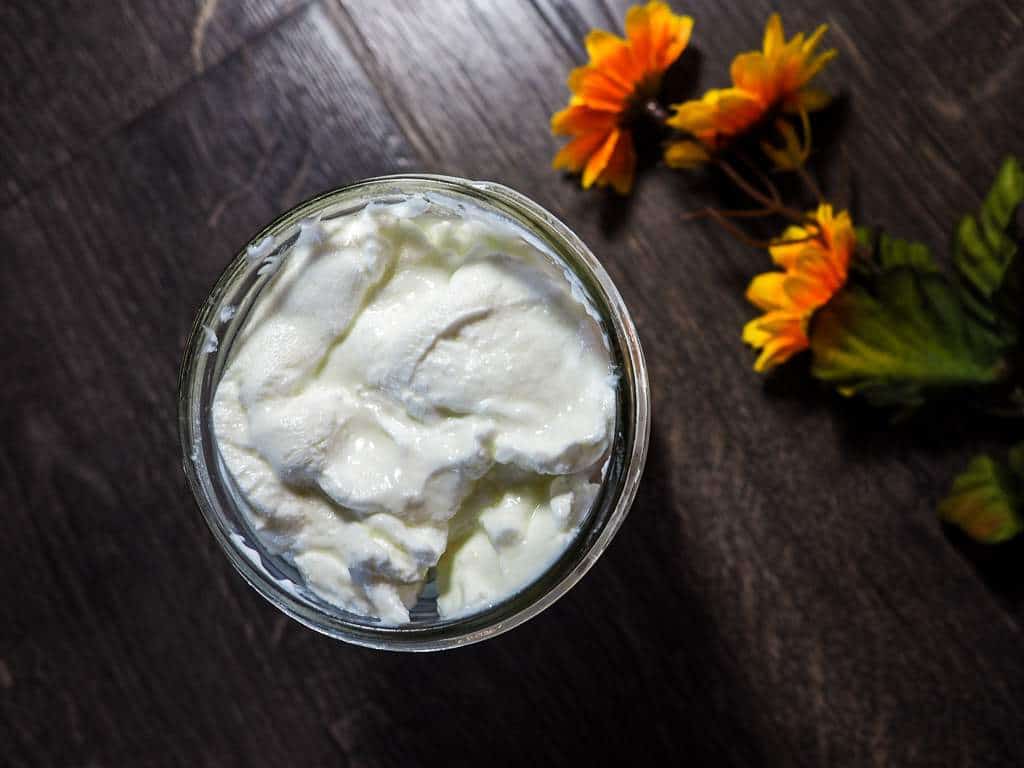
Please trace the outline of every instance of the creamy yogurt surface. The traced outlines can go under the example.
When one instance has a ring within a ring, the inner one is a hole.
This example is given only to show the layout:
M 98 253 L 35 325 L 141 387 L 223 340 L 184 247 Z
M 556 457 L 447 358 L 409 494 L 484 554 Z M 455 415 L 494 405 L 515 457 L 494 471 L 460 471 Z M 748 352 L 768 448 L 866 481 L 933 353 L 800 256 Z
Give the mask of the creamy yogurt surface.
M 240 330 L 213 401 L 213 428 L 224 465 L 244 498 L 252 526 L 269 550 L 293 562 L 312 592 L 345 610 L 390 624 L 404 624 L 429 578 L 436 581 L 438 615 L 449 619 L 481 610 L 519 591 L 540 575 L 568 546 L 596 496 L 614 432 L 615 380 L 608 344 L 578 283 L 524 228 L 493 213 L 437 195 L 397 203 L 372 203 L 359 212 L 331 220 L 303 222 L 300 238 L 279 265 Z

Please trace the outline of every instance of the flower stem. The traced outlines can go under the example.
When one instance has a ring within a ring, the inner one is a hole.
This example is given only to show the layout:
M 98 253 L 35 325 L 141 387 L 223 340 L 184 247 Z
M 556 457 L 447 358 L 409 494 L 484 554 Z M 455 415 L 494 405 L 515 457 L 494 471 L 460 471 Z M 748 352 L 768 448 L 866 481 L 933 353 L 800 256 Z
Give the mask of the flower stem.
M 763 218 L 769 216 L 774 215 L 774 211 L 766 208 L 735 210 L 730 210 L 714 209 L 710 207 L 705 208 L 683 214 L 684 220 L 692 220 L 711 217 L 736 218 Z
M 805 166 L 801 165 L 796 168 L 797 174 L 816 199 L 819 205 L 826 201 L 819 186 L 812 175 L 808 171 Z
M 748 171 L 756 175 L 757 179 L 761 182 L 762 188 L 767 190 L 772 200 L 778 205 L 782 205 L 782 198 L 778 189 L 768 176 L 743 152 L 737 152 L 737 156 L 741 160 Z
M 706 215 L 714 220 L 734 237 L 748 246 L 759 249 L 768 249 L 772 247 L 798 244 L 816 239 L 818 235 L 810 235 L 803 238 L 784 240 L 760 240 L 751 237 L 730 220 L 726 213 L 709 207 L 706 211 Z
M 722 171 L 748 196 L 774 213 L 789 219 L 795 223 L 802 224 L 807 223 L 807 217 L 797 211 L 782 204 L 777 190 L 771 184 L 771 196 L 767 195 L 758 190 L 729 163 L 719 157 L 715 162 Z
M 812 138 L 809 115 L 806 109 L 800 108 L 800 116 L 803 133 L 803 147 L 801 151 L 801 161 L 795 169 L 802 181 L 815 197 L 819 205 L 824 203 L 825 199 L 818 184 L 811 173 L 807 170 L 805 164 L 811 152 Z

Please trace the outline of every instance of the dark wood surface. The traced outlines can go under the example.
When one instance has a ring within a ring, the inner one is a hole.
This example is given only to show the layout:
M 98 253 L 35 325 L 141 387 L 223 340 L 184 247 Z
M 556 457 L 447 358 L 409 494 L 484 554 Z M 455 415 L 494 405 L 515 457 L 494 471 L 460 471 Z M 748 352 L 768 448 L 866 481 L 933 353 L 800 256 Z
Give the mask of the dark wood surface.
M 0 764 L 7 766 L 575 764 L 759 766 L 1024 765 L 1024 556 L 1019 547 L 994 553 L 969 547 L 935 523 L 934 504 L 971 451 L 1009 440 L 996 428 L 938 415 L 898 427 L 817 390 L 797 367 L 766 382 L 754 374 L 738 333 L 752 313 L 741 290 L 767 260 L 708 226 L 679 221 L 698 200 L 681 174 L 653 168 L 628 200 L 586 192 L 550 170 L 549 115 L 566 101 L 565 74 L 584 59 L 581 40 L 590 27 L 620 28 L 623 2 L 338 2 L 334 0 L 8 0 L 0 5 L 0 297 L 3 315 L 0 435 Z M 192 314 L 235 249 L 274 214 L 319 191 L 367 176 L 414 169 L 496 180 L 521 190 L 565 219 L 599 254 L 632 310 L 649 358 L 655 416 L 651 460 L 634 509 L 612 547 L 579 586 L 541 617 L 492 642 L 440 655 L 395 655 L 349 647 L 307 631 L 271 608 L 234 573 L 199 517 L 180 471 L 174 379 Z M 943 246 L 955 216 L 974 207 L 1004 153 L 1024 154 L 1024 12 L 1015 0 L 910 2 L 779 0 L 792 30 L 827 21 L 841 56 L 828 75 L 843 97 L 836 131 L 856 170 L 856 218 Z M 762 0 L 691 0 L 702 88 L 722 84 L 732 54 L 755 46 L 772 5 Z

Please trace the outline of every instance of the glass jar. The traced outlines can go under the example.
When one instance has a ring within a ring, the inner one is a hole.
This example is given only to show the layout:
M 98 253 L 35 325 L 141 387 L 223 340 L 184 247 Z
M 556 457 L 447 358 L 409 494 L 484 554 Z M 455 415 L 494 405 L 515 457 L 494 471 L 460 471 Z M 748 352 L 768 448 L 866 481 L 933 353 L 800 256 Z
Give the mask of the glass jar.
M 289 210 L 257 234 L 228 265 L 195 318 L 179 375 L 178 416 L 185 474 L 203 516 L 233 565 L 253 588 L 283 612 L 307 626 L 332 637 L 363 646 L 392 650 L 425 651 L 457 647 L 494 637 L 534 617 L 561 597 L 587 572 L 610 543 L 630 508 L 645 464 L 650 430 L 649 386 L 642 349 L 631 318 L 613 282 L 592 253 L 569 228 L 530 199 L 502 185 L 441 176 L 408 174 L 373 178 L 320 195 Z M 271 554 L 253 531 L 218 452 L 212 424 L 211 405 L 222 373 L 230 358 L 234 339 L 273 273 L 299 238 L 304 219 L 329 219 L 355 214 L 371 202 L 399 203 L 411 196 L 432 194 L 511 219 L 549 247 L 553 254 L 576 276 L 599 314 L 618 376 L 615 434 L 600 492 L 568 547 L 533 583 L 491 607 L 463 617 L 446 620 L 414 607 L 408 625 L 385 625 L 372 618 L 356 616 L 326 602 L 304 586 L 296 568 L 279 555 Z

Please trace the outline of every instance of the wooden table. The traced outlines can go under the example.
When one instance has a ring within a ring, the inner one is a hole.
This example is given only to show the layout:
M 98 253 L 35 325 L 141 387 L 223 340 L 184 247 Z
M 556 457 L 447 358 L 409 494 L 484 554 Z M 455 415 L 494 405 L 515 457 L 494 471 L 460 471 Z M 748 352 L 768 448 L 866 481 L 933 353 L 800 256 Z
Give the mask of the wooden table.
M 646 173 L 630 199 L 589 192 L 550 170 L 549 115 L 566 101 L 565 74 L 585 58 L 581 40 L 590 27 L 621 28 L 620 2 L 338 2 L 334 0 L 12 0 L 0 5 L 0 225 L 3 328 L 0 579 L 0 764 L 12 766 L 555 764 L 1005 766 L 1024 764 L 1024 553 L 1019 546 L 993 552 L 970 547 L 935 522 L 934 507 L 954 473 L 979 446 L 1005 446 L 1011 437 L 997 428 L 934 415 L 900 427 L 814 387 L 798 365 L 765 383 L 738 334 L 753 313 L 741 291 L 768 261 L 713 227 L 679 220 L 699 203 L 684 176 L 660 167 Z M 540 618 L 492 642 L 440 655 L 385 654 L 346 646 L 305 630 L 271 608 L 234 573 L 196 511 L 180 469 L 174 379 L 194 311 L 235 249 L 276 213 L 319 191 L 365 177 L 411 169 L 491 179 L 521 190 L 566 220 L 599 254 L 632 310 L 649 358 L 656 415 L 650 462 L 634 509 L 611 549 L 577 588 Z M 1004 153 L 1024 154 L 1024 13 L 1016 0 L 910 3 L 779 0 L 791 31 L 827 21 L 840 57 L 829 76 L 846 101 L 838 132 L 857 173 L 857 218 L 944 247 L 954 218 L 975 207 Z M 762 0 L 691 0 L 703 88 L 722 84 L 732 54 L 756 46 L 772 5 Z

